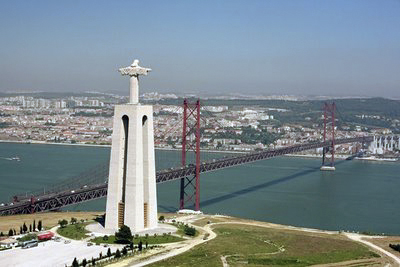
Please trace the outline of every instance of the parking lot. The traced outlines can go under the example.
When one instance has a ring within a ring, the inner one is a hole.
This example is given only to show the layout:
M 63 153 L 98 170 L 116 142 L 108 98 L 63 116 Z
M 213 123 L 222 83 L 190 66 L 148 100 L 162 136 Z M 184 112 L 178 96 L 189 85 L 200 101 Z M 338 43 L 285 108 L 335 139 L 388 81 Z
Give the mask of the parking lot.
M 84 259 L 91 260 L 92 257 L 98 257 L 100 252 L 105 256 L 109 247 L 98 246 L 94 245 L 88 247 L 86 242 L 82 241 L 72 241 L 65 245 L 64 240 L 57 242 L 52 240 L 41 243 L 36 247 L 26 249 L 14 248 L 10 250 L 0 251 L 0 266 L 27 266 L 47 267 L 71 265 L 73 260 L 75 257 L 80 261 Z M 119 246 L 114 245 L 110 247 L 112 252 L 115 252 Z

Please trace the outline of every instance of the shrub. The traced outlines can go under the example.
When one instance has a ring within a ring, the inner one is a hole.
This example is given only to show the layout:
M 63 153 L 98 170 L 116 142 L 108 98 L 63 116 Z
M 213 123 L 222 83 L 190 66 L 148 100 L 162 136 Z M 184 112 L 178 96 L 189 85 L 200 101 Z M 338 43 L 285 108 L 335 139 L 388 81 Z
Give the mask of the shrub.
M 389 247 L 392 248 L 392 249 L 400 252 L 400 244 L 389 244 Z
M 195 228 L 188 225 L 185 225 L 184 228 L 184 233 L 187 235 L 191 236 L 195 236 L 196 232 L 196 229 Z
M 129 227 L 125 225 L 123 225 L 119 230 L 119 231 L 115 233 L 116 241 L 116 243 L 125 244 L 129 244 L 132 240 L 133 237 L 131 231 Z
M 165 217 L 162 215 L 161 215 L 158 220 L 162 222 L 165 221 Z
M 115 258 L 120 258 L 121 256 L 121 251 L 120 253 L 119 249 L 117 249 L 115 254 Z
M 79 264 L 76 258 L 75 257 L 72 263 L 72 267 L 79 267 Z
M 62 229 L 63 228 L 68 224 L 68 221 L 64 219 L 63 220 L 59 220 L 58 223 Z

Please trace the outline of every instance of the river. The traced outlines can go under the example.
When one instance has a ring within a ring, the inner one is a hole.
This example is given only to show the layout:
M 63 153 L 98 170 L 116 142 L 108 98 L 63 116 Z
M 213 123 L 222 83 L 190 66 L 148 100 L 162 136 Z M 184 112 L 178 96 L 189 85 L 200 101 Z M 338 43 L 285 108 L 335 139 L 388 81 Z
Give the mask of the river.
M 320 172 L 320 159 L 312 159 L 284 157 L 270 159 L 201 175 L 201 208 L 202 212 L 225 214 L 258 220 L 290 225 L 330 230 L 371 231 L 377 233 L 400 234 L 400 204 L 398 191 L 400 187 L 400 163 L 349 161 L 337 161 L 335 172 Z M 110 148 L 106 147 L 95 147 L 0 143 L 0 202 L 8 202 L 11 196 L 27 191 L 36 190 L 69 178 L 108 160 Z M 157 185 L 159 211 L 175 211 L 178 205 L 179 183 L 175 181 Z M 179 151 L 156 150 L 157 170 L 179 165 Z M 105 198 L 68 208 L 75 210 L 105 210 Z M 22 161 L 7 160 L 17 155 Z

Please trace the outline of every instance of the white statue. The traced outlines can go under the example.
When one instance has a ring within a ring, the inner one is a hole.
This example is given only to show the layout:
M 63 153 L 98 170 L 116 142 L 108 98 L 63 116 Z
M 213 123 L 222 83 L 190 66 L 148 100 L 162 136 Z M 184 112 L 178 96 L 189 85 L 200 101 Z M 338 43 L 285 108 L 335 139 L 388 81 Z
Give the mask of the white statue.
M 128 67 L 122 68 L 119 69 L 119 72 L 123 75 L 129 75 L 130 77 L 130 103 L 133 104 L 138 104 L 139 96 L 139 75 L 147 75 L 151 70 L 150 68 L 146 68 L 142 67 L 139 66 L 139 60 L 135 59 L 132 64 Z

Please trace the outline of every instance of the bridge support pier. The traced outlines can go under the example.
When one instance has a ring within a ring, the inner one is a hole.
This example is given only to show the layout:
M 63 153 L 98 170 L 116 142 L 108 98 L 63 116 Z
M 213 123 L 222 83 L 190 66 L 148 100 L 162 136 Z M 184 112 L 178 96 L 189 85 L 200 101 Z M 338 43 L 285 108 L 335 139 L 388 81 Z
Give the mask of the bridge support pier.
M 195 175 L 191 177 L 187 177 L 181 178 L 180 185 L 180 208 L 181 210 L 186 208 L 193 203 L 195 212 L 200 210 L 200 140 L 200 101 L 199 99 L 193 104 L 188 103 L 187 99 L 184 99 L 183 110 L 183 120 L 182 143 L 182 166 L 186 166 L 187 162 L 186 159 L 188 151 L 193 151 L 195 154 Z M 187 138 L 194 134 L 195 140 L 194 144 L 188 142 Z M 190 116 L 194 118 L 194 124 L 189 124 L 189 120 Z
M 331 117 L 331 138 L 329 146 L 327 146 L 323 147 L 322 164 L 321 168 L 319 169 L 322 171 L 334 171 L 335 169 L 334 163 L 335 145 L 335 114 L 336 106 L 334 101 L 332 104 L 325 103 L 324 106 L 324 119 L 323 140 L 325 144 L 327 141 L 327 126 L 329 117 Z M 330 165 L 325 165 L 326 161 L 326 154 L 327 152 L 331 152 Z

